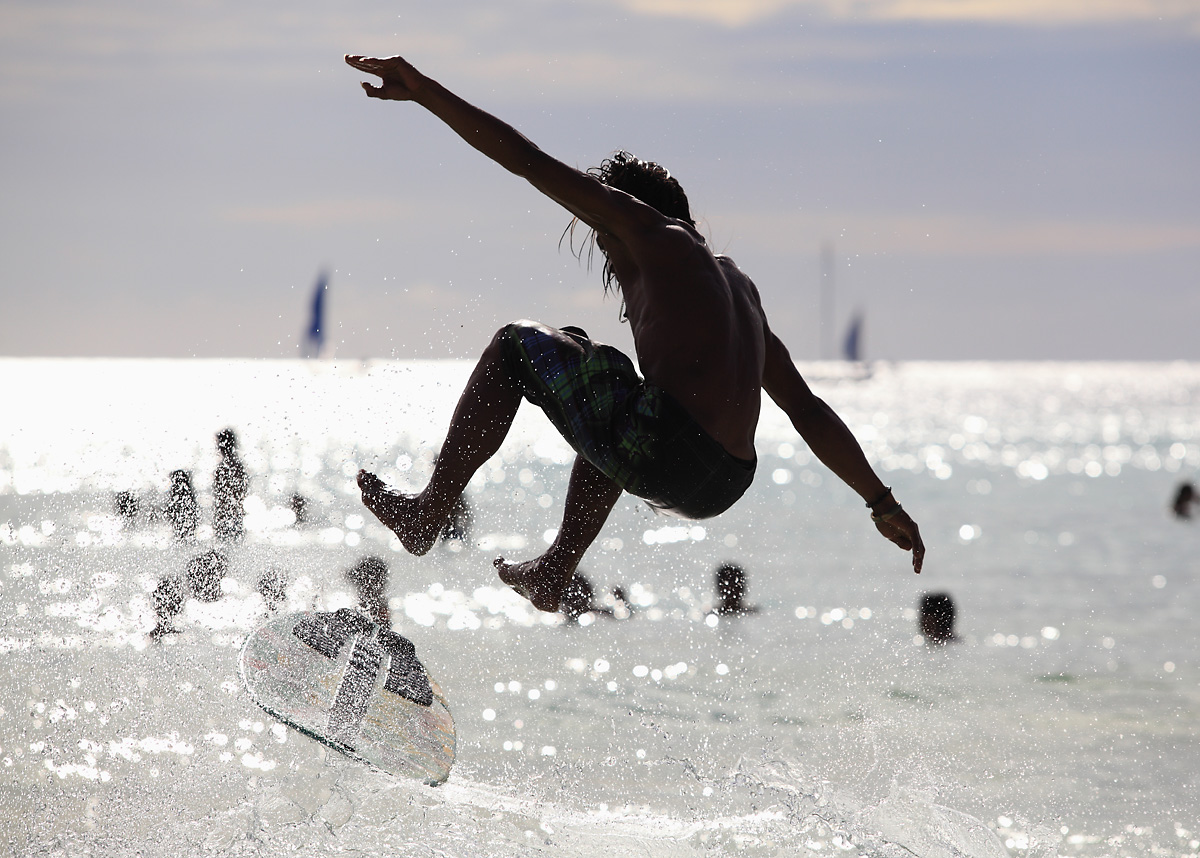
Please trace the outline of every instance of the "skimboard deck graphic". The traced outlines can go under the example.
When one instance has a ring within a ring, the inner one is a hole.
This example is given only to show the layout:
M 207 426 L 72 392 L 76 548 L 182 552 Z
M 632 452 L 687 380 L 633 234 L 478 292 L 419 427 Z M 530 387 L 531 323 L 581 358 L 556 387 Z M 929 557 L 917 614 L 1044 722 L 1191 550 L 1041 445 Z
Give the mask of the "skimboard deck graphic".
M 243 683 L 257 704 L 277 719 L 347 755 L 390 773 L 414 777 L 436 786 L 446 780 L 455 758 L 456 736 L 453 721 L 442 690 L 417 660 L 413 643 L 350 609 L 341 609 L 335 612 L 299 612 L 274 619 L 251 634 L 241 650 L 240 669 Z

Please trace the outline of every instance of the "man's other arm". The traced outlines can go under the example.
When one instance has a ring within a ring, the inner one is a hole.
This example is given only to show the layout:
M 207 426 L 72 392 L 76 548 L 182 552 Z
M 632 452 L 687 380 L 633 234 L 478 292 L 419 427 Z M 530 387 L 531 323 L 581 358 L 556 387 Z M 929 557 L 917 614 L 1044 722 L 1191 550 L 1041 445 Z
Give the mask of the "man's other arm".
M 879 532 L 902 549 L 912 550 L 914 571 L 919 573 L 923 562 L 924 548 L 916 523 L 891 499 L 890 492 L 870 466 L 857 440 L 843 421 L 824 401 L 813 393 L 796 368 L 786 347 L 768 328 L 766 334 L 763 388 L 787 415 L 812 452 L 832 471 L 868 503 L 879 501 L 872 512 L 887 514 L 893 506 L 897 510 L 885 520 L 875 520 Z

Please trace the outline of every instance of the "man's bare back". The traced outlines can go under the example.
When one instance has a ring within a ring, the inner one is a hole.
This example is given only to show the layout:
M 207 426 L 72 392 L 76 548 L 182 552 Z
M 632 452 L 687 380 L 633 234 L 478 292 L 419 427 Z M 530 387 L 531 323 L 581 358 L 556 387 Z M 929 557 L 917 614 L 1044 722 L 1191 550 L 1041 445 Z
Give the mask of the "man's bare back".
M 551 329 L 524 321 L 502 328 L 485 350 L 459 402 L 428 486 L 413 497 L 390 490 L 373 474 L 360 473 L 364 503 L 416 555 L 426 552 L 471 476 L 500 447 L 523 396 L 540 405 L 579 452 L 568 487 L 562 526 L 550 547 L 540 558 L 516 564 L 496 560 L 502 578 L 543 610 L 556 610 L 563 588 L 624 489 L 665 510 L 678 501 L 679 514 L 707 518 L 736 501 L 752 479 L 755 458 L 753 441 L 763 390 L 777 402 L 817 457 L 866 501 L 878 532 L 913 555 L 913 571 L 920 572 L 924 550 L 917 527 L 871 468 L 848 427 L 806 385 L 783 343 L 770 329 L 755 285 L 729 258 L 713 254 L 696 229 L 679 184 L 660 166 L 619 153 L 595 171 L 582 172 L 549 156 L 507 124 L 459 98 L 400 58 L 346 57 L 351 66 L 381 78 L 381 85 L 362 84 L 369 97 L 416 102 L 434 114 L 471 146 L 532 185 L 591 229 L 625 301 L 643 379 L 632 374 L 632 363 L 609 346 L 592 344 L 578 329 Z M 596 403 L 636 396 L 637 412 L 624 409 L 620 414 L 652 415 L 649 424 L 626 426 L 613 434 L 604 422 L 616 418 L 593 411 Z M 581 386 L 611 379 L 619 386 L 596 395 Z M 671 442 L 655 440 L 662 427 L 671 427 Z M 628 448 L 630 433 L 651 432 Z
M 764 348 L 765 319 L 754 283 L 726 256 L 715 256 L 695 228 L 667 221 L 626 243 L 607 235 L 600 240 L 613 265 L 622 289 L 639 364 L 647 380 L 669 391 L 728 452 L 743 459 L 754 459 L 753 440 L 760 409 Z

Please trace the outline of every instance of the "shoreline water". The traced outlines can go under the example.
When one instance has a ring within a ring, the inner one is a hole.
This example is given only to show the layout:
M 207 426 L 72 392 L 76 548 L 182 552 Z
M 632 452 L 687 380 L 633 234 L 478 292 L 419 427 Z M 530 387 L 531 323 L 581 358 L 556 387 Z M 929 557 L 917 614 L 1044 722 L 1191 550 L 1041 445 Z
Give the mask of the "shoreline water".
M 1195 559 L 1200 531 L 1169 516 L 1170 492 L 1200 464 L 1200 364 L 885 365 L 866 380 L 814 380 L 923 524 L 931 565 L 919 580 L 874 532 L 852 495 L 814 461 L 779 414 L 764 408 L 758 479 L 742 505 L 712 521 L 682 527 L 625 498 L 585 565 L 601 592 L 623 583 L 638 603 L 632 620 L 567 627 L 530 612 L 493 577 L 492 556 L 534 551 L 555 525 L 570 454 L 533 409 L 523 409 L 512 441 L 469 487 L 477 525 L 466 548 L 410 559 L 364 514 L 352 485 L 357 466 L 371 465 L 402 486 L 422 481 L 469 363 L 445 362 L 311 365 L 296 361 L 52 361 L 0 359 L 0 376 L 14 403 L 0 418 L 0 764 L 11 779 L 0 799 L 17 852 L 132 854 L 164 845 L 181 854 L 239 854 L 302 848 L 316 855 L 431 848 L 453 855 L 537 853 L 625 854 L 887 854 L 878 826 L 925 854 L 989 854 L 987 843 L 954 826 L 955 812 L 982 819 L 1012 855 L 1196 855 L 1200 771 Z M 272 565 L 286 570 L 292 606 L 332 608 L 353 601 L 340 573 L 367 552 L 388 560 L 392 617 L 448 692 L 460 733 L 459 765 L 438 792 L 386 778 L 276 728 L 238 689 L 233 664 L 240 639 L 266 615 L 253 581 Z M 238 427 L 252 480 L 245 541 L 234 547 L 221 603 L 189 602 L 172 637 L 153 643 L 150 595 L 157 580 L 214 542 L 178 546 L 157 523 L 123 524 L 111 509 L 113 491 L 161 495 L 170 468 L 191 467 L 205 511 L 216 457 L 211 436 L 227 424 Z M 759 614 L 708 623 L 713 568 L 727 558 L 744 563 Z M 933 650 L 915 640 L 917 597 L 936 588 L 956 596 L 961 642 Z M 286 500 L 295 489 L 311 497 L 315 519 L 303 529 L 287 524 Z M 940 846 L 928 831 L 949 830 Z

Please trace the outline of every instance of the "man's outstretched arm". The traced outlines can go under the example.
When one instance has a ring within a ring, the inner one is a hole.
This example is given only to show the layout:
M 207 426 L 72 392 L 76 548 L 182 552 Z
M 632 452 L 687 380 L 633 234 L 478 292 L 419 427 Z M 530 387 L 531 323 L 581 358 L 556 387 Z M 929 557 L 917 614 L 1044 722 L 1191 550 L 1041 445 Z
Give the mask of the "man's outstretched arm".
M 638 217 L 652 211 L 649 207 L 631 203 L 632 198 L 609 188 L 593 177 L 546 154 L 509 124 L 467 102 L 418 70 L 400 56 L 382 59 L 348 55 L 344 58 L 350 66 L 381 78 L 381 85 L 361 84 L 369 97 L 391 100 L 413 101 L 437 116 L 466 142 L 502 167 L 527 180 L 544 194 L 560 204 L 591 228 L 621 236 L 626 228 L 635 225 Z
M 786 346 L 768 329 L 766 333 L 766 353 L 762 387 L 784 411 L 814 454 L 872 507 L 872 517 L 880 533 L 901 548 L 912 551 L 914 572 L 920 574 L 925 550 L 917 525 L 896 502 L 888 489 L 871 468 L 857 440 L 842 420 L 825 402 L 814 394 L 795 367 Z

